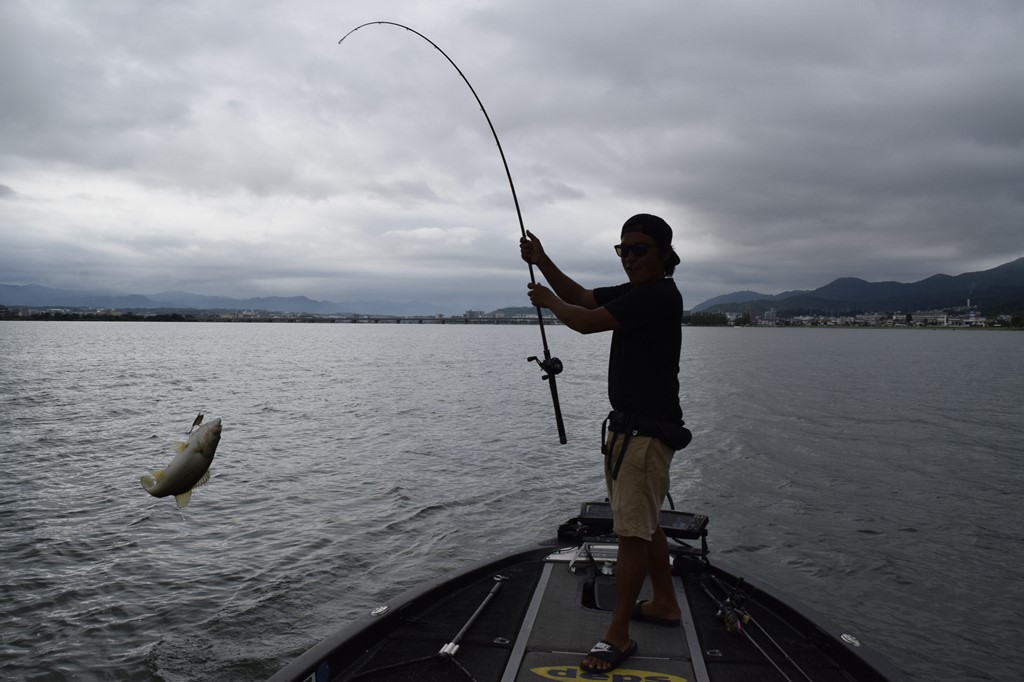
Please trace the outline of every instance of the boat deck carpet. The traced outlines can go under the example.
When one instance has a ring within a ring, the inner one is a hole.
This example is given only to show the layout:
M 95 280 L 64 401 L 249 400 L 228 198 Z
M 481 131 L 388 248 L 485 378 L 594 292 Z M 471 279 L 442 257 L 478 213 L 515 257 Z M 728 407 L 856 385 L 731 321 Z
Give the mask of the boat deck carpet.
M 528 641 L 523 661 L 514 680 L 518 682 L 536 682 L 541 679 L 583 679 L 579 664 L 604 632 L 609 622 L 610 612 L 591 605 L 587 595 L 589 576 L 571 574 L 565 564 L 553 564 Z M 649 677 L 670 682 L 695 679 L 684 628 L 668 628 L 638 622 L 631 625 L 631 635 L 638 643 L 638 652 L 625 663 L 618 672 L 623 679 L 645 679 Z M 646 584 L 640 598 L 650 594 Z

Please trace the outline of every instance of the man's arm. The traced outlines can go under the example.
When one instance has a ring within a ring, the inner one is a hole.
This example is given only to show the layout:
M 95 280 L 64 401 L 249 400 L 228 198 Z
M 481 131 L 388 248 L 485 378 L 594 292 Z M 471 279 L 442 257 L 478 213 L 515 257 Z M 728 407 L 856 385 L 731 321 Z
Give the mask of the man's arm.
M 614 330 L 619 328 L 619 324 L 616 318 L 603 306 L 589 308 L 567 302 L 543 285 L 530 283 L 528 287 L 530 300 L 535 306 L 550 309 L 554 315 L 568 327 L 580 333 L 587 334 Z M 589 297 L 593 299 L 593 293 L 588 290 Z
M 583 287 L 570 277 L 561 271 L 546 253 L 540 241 L 531 232 L 527 231 L 527 236 L 520 240 L 522 258 L 529 263 L 536 265 L 553 290 L 562 301 L 572 306 L 576 306 L 591 310 L 599 308 L 592 290 Z

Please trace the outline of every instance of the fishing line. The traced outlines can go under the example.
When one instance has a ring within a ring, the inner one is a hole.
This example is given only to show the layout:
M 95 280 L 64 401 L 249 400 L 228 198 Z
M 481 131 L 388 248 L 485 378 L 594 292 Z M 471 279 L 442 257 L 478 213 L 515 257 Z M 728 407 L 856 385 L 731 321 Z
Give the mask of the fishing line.
M 473 95 L 486 120 L 498 149 L 504 168 L 512 195 L 522 237 L 526 239 L 526 231 L 517 195 L 507 160 L 494 126 L 481 100 L 470 82 L 458 65 L 436 44 L 424 35 L 409 27 L 399 23 L 388 21 L 375 21 L 362 24 L 349 31 L 338 41 L 339 45 L 355 32 L 365 27 L 373 25 L 387 25 L 404 29 L 420 37 L 436 49 L 454 67 Z M 563 365 L 557 357 L 552 357 L 548 346 L 541 307 L 536 308 L 543 349 L 543 361 L 534 356 L 527 358 L 527 362 L 536 362 L 545 374 L 541 377 L 549 383 L 560 444 L 567 442 L 557 391 L 555 376 L 563 370 Z M 527 262 L 531 284 L 536 284 L 533 265 Z

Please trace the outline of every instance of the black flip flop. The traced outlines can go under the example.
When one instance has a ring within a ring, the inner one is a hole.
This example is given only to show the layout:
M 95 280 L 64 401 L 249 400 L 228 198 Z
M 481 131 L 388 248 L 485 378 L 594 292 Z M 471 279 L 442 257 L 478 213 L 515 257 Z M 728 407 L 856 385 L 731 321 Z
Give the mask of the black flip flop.
M 601 640 L 589 651 L 589 656 L 600 660 L 610 664 L 610 667 L 602 670 L 584 667 L 582 661 L 579 667 L 586 672 L 593 674 L 608 673 L 622 665 L 627 660 L 637 652 L 638 646 L 635 641 L 631 641 L 626 650 L 621 650 L 605 640 Z

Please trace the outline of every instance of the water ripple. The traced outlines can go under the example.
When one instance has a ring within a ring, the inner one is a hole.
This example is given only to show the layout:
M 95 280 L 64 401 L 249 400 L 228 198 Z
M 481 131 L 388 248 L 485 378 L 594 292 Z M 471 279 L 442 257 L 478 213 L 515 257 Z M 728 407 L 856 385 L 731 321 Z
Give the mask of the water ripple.
M 604 412 L 607 339 L 551 328 L 548 339 L 568 367 L 558 381 L 570 444 L 558 446 L 546 386 L 524 358 L 537 353 L 536 329 L 498 327 L 60 323 L 0 322 L 0 464 L 6 475 L 0 483 L 0 674 L 6 679 L 147 680 L 260 679 L 341 624 L 406 588 L 549 533 L 585 500 L 604 497 L 598 436 Z M 1010 679 L 1024 664 L 1013 642 L 1011 605 L 1024 602 L 1017 566 L 1024 557 L 1018 491 L 1024 465 L 1018 455 L 1024 369 L 1018 334 L 685 329 L 681 378 L 686 416 L 696 438 L 673 464 L 675 504 L 709 514 L 714 554 L 801 597 L 922 678 Z M 197 412 L 224 419 L 224 434 L 207 483 L 182 512 L 168 499 L 149 498 L 137 481 L 143 472 L 166 465 Z

